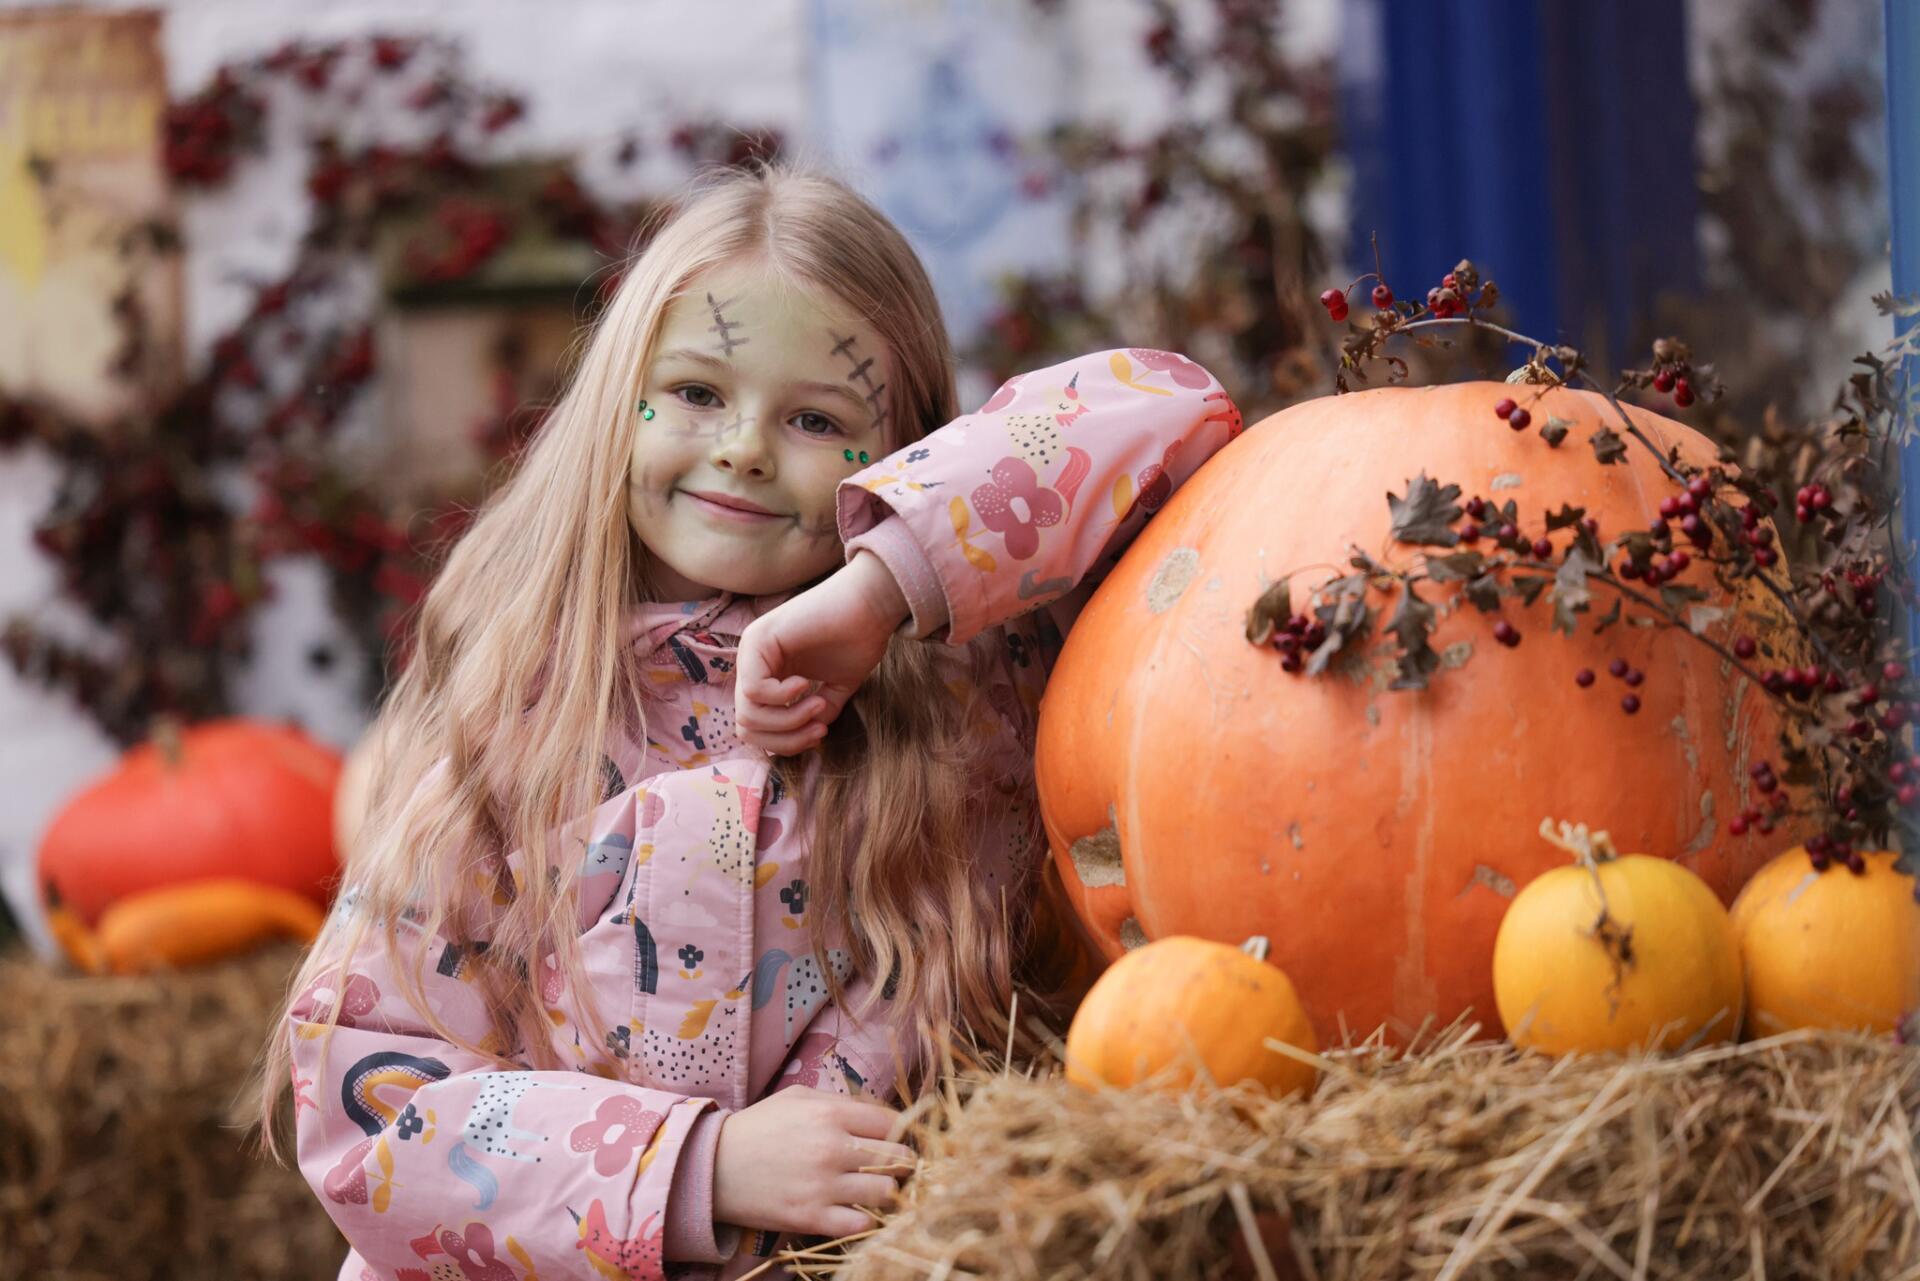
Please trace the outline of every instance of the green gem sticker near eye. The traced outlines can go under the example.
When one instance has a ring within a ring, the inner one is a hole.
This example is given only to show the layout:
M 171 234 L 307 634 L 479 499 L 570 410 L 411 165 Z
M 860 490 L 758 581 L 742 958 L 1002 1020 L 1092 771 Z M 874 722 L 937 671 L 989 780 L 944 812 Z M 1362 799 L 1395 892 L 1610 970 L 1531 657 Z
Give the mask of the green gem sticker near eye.
M 855 452 L 851 449 L 844 449 L 843 454 L 846 461 L 851 462 L 855 460 Z M 863 464 L 869 463 L 869 457 L 866 451 L 861 451 L 858 455 L 858 461 Z
M 656 412 L 653 408 L 649 407 L 646 401 L 643 399 L 638 402 L 636 409 L 637 411 L 644 420 L 650 421 L 655 418 Z

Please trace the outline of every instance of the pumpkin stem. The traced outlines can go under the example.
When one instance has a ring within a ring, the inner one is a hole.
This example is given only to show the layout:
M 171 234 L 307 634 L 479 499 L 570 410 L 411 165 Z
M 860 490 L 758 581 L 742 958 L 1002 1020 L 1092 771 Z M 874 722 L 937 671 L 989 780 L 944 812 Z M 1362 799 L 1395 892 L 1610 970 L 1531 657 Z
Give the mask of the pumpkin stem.
M 1268 958 L 1269 942 L 1268 937 L 1256 935 L 1248 938 L 1243 944 L 1240 950 L 1257 960 L 1264 961 Z
M 178 768 L 182 761 L 183 755 L 182 723 L 177 716 L 163 713 L 154 717 L 150 727 L 150 736 L 164 763 L 171 768 Z
M 1576 861 L 1584 865 L 1608 861 L 1618 857 L 1618 853 L 1607 831 L 1590 832 L 1586 824 L 1573 824 L 1563 820 L 1556 823 L 1551 817 L 1542 819 L 1539 831 L 1541 837 L 1574 857 Z

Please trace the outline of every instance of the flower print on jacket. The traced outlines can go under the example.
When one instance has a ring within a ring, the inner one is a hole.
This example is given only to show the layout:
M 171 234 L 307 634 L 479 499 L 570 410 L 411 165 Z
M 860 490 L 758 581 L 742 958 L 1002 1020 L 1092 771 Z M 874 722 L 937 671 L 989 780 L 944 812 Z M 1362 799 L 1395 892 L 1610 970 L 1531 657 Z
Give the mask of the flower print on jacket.
M 890 1099 L 910 1056 L 895 975 L 856 973 L 849 939 L 825 935 L 809 855 L 816 762 L 796 772 L 793 787 L 732 733 L 738 639 L 753 621 L 788 598 L 718 595 L 708 601 L 635 603 L 627 622 L 645 718 L 614 716 L 598 757 L 603 800 L 555 835 L 578 862 L 581 993 L 566 992 L 562 967 L 533 962 L 550 1029 L 546 1047 L 501 1046 L 485 1007 L 487 938 L 428 935 L 423 916 L 403 914 L 396 940 L 357 955 L 340 993 L 319 983 L 296 998 L 286 1026 L 304 1102 L 295 1108 L 299 1167 L 352 1247 L 341 1275 L 429 1281 L 576 1276 L 736 1281 L 795 1240 L 767 1231 L 741 1245 L 720 1225 L 684 1259 L 666 1259 L 667 1222 L 711 1212 L 685 1168 L 690 1153 L 710 1157 L 722 1117 L 791 1084 Z M 984 891 L 1018 908 L 1045 847 L 1015 781 L 1032 771 L 1032 724 L 1048 674 L 1080 606 L 1157 508 L 1241 429 L 1231 399 L 1191 360 L 1142 348 L 1097 353 L 1009 379 L 982 407 L 854 473 L 837 492 L 837 529 L 850 557 L 875 524 L 892 521 L 890 547 L 919 555 L 920 605 L 942 611 L 923 634 L 946 690 L 975 705 L 991 819 L 976 834 L 975 867 Z M 993 663 L 976 672 L 963 645 L 994 626 L 1008 629 Z M 433 1019 L 415 1009 L 402 973 L 419 973 Z M 847 1005 L 830 1003 L 823 953 Z M 444 1036 L 443 1028 L 498 1055 L 474 1054 Z M 329 1038 L 316 1033 L 336 1005 L 344 1016 Z M 852 1019 L 877 986 L 881 999 Z
M 569 1136 L 569 1148 L 576 1153 L 592 1153 L 595 1172 L 610 1177 L 626 1169 L 653 1135 L 664 1117 L 648 1110 L 636 1098 L 616 1096 L 602 1099 L 592 1119 L 574 1128 Z

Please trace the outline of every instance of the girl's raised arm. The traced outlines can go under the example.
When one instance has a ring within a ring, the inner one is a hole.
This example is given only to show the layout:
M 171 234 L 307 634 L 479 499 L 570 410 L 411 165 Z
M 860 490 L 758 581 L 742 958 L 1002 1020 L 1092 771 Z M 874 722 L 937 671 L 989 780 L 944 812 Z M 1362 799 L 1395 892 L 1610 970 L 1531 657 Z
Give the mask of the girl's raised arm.
M 837 520 L 848 559 L 864 547 L 880 557 L 894 574 L 914 611 L 909 635 L 963 644 L 980 631 L 1046 605 L 1064 634 L 1085 598 L 1150 517 L 1201 464 L 1242 430 L 1241 414 L 1208 370 L 1178 354 L 1140 349 L 1097 352 L 1008 380 L 983 406 L 870 465 L 839 485 Z

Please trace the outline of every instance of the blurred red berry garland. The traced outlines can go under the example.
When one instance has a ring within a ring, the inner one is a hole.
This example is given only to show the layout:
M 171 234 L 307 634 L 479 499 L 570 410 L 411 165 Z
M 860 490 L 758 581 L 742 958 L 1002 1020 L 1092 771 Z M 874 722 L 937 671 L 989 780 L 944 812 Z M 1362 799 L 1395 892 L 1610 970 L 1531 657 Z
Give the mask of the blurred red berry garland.
M 200 719 L 233 711 L 230 681 L 247 654 L 249 615 L 272 592 L 265 570 L 273 558 L 313 553 L 327 566 L 333 605 L 365 648 L 367 696 L 375 697 L 404 655 L 414 610 L 441 555 L 470 519 L 469 495 L 426 510 L 396 514 L 342 461 L 337 429 L 378 372 L 371 311 L 351 285 L 372 255 L 376 231 L 402 217 L 425 226 L 406 246 L 401 271 L 422 286 L 463 280 L 479 270 L 525 227 L 590 246 L 605 263 L 595 303 L 609 295 L 648 208 L 603 206 L 563 167 L 528 200 L 505 201 L 484 181 L 491 143 L 525 114 L 520 98 L 470 83 L 456 42 L 385 35 L 320 44 L 299 43 L 219 68 L 205 89 L 171 106 L 165 124 L 165 164 L 177 186 L 212 196 L 266 146 L 276 92 L 301 93 L 334 128 L 313 140 L 305 183 L 312 218 L 286 274 L 258 285 L 250 312 L 218 339 L 176 392 L 102 428 L 69 419 L 44 402 L 0 394 L 0 451 L 39 445 L 60 468 L 54 502 L 34 533 L 37 546 L 58 564 L 60 589 L 110 638 L 106 648 L 70 642 L 35 618 L 11 618 L 3 634 L 8 660 L 27 677 L 70 692 L 117 742 L 136 742 L 160 713 Z M 778 134 L 689 121 L 670 128 L 667 145 L 686 164 L 738 163 L 779 153 Z M 509 456 L 541 422 L 542 409 L 516 403 L 512 349 L 497 353 L 503 399 L 478 437 L 492 458 Z M 115 373 L 136 369 L 145 331 L 137 298 L 130 292 L 115 301 L 124 340 Z M 177 229 L 150 225 L 128 240 L 127 252 L 180 253 Z M 624 169 L 640 156 L 638 128 L 616 141 L 612 161 Z M 408 111 L 395 118 L 372 107 L 373 89 L 400 93 Z M 45 162 L 34 167 L 40 181 L 58 181 Z

